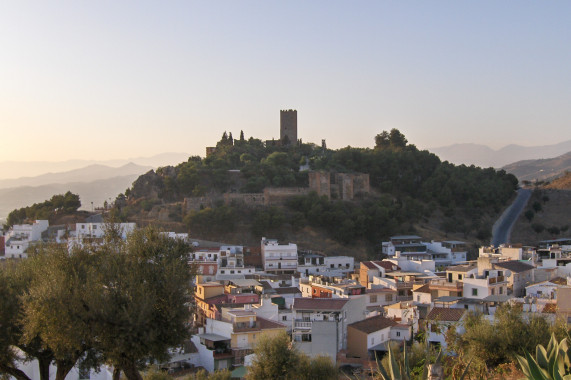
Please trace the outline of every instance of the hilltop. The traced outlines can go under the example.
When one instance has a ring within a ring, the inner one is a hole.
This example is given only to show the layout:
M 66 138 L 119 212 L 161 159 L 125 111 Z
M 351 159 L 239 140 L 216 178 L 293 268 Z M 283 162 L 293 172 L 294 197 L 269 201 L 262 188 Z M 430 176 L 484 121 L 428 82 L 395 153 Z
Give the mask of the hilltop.
M 234 139 L 226 132 L 205 158 L 194 156 L 175 166 L 162 167 L 140 176 L 126 192 L 117 197 L 113 214 L 115 218 L 144 224 L 158 221 L 168 228 L 189 231 L 194 238 L 215 239 L 240 244 L 257 244 L 261 236 L 272 236 L 298 242 L 302 247 L 330 252 L 351 252 L 358 246 L 364 247 L 358 256 L 375 251 L 382 240 L 396 233 L 421 233 L 430 238 L 460 238 L 480 244 L 488 241 L 494 219 L 515 194 L 517 179 L 506 171 L 454 165 L 440 160 L 435 154 L 415 148 L 397 129 L 376 135 L 374 149 L 349 147 L 333 150 L 310 143 L 279 141 L 262 141 L 253 137 Z
M 564 175 L 553 180 L 549 183 L 545 185 L 546 190 L 547 189 L 564 190 L 571 190 L 571 172 L 567 171 L 566 171 Z
M 528 160 L 515 162 L 504 167 L 503 169 L 510 173 L 514 174 L 522 183 L 549 180 L 556 178 L 567 171 L 571 171 L 571 151 L 564 154 L 550 159 Z

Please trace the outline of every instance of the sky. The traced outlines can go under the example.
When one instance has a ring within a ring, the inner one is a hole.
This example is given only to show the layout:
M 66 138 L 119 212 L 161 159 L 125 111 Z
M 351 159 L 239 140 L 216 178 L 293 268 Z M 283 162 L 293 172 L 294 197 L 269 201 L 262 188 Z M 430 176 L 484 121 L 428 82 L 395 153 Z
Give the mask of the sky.
M 351 146 L 372 147 L 376 133 L 396 127 L 421 149 L 460 143 L 476 143 L 498 148 L 508 144 L 545 145 L 571 139 L 571 2 L 556 1 L 302 1 L 56 1 L 0 1 L 0 161 L 91 159 L 104 160 L 153 155 L 165 152 L 183 152 L 205 156 L 205 147 L 214 145 L 224 131 L 265 139 L 279 136 L 279 109 L 298 109 L 298 136 L 305 142 L 319 143 L 326 138 L 328 148 Z

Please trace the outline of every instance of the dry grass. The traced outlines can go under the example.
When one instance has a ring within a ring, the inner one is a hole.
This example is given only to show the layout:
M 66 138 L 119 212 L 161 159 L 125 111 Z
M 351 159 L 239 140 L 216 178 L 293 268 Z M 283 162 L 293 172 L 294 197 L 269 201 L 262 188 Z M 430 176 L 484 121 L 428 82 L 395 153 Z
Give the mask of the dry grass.
M 513 229 L 511 235 L 511 243 L 521 243 L 525 245 L 535 245 L 538 241 L 570 236 L 571 230 L 564 232 L 559 235 L 553 235 L 546 231 L 539 233 L 535 232 L 531 226 L 535 223 L 539 223 L 543 225 L 547 228 L 552 226 L 561 227 L 567 225 L 571 227 L 571 190 L 560 190 L 546 189 L 542 192 L 550 198 L 547 202 L 540 201 L 543 210 L 537 213 L 530 223 L 524 216 L 525 210 L 520 216 Z M 534 201 L 533 196 L 526 210 L 530 207 Z

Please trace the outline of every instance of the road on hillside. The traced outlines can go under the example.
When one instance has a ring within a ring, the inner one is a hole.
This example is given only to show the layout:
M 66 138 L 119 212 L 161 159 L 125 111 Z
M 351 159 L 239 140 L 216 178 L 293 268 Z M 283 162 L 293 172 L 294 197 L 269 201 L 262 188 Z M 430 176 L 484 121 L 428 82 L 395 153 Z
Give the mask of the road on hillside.
M 491 244 L 497 247 L 501 244 L 508 243 L 510 242 L 510 234 L 513 226 L 526 205 L 531 195 L 532 191 L 528 189 L 520 189 L 518 191 L 518 195 L 511 205 L 507 208 L 495 223 L 493 227 Z

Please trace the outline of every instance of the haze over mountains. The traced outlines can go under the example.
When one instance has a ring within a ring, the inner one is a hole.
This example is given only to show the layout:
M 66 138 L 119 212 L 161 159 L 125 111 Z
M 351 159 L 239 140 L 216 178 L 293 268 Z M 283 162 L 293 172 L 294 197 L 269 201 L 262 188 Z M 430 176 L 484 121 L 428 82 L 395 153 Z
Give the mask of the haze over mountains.
M 431 148 L 428 150 L 439 156 L 441 160 L 446 160 L 455 164 L 476 165 L 474 166 L 500 168 L 513 163 L 524 160 L 546 159 L 556 157 L 571 152 L 571 139 L 557 144 L 540 146 L 523 146 L 511 144 L 497 150 L 495 150 L 485 145 L 468 143 L 466 144 L 455 144 L 443 147 Z
M 505 166 L 502 168 L 510 173 L 514 174 L 520 181 L 551 180 L 560 176 L 567 171 L 571 171 L 571 152 L 550 159 L 528 160 L 519 161 Z
M 103 165 L 116 168 L 130 163 L 143 166 L 157 167 L 177 164 L 188 159 L 189 153 L 176 153 L 170 152 L 156 155 L 149 157 L 140 157 L 124 159 L 106 160 L 70 160 L 53 162 L 47 161 L 6 161 L 0 162 L 0 180 L 7 179 L 15 179 L 23 177 L 32 177 L 42 175 L 48 173 L 57 173 L 84 168 L 91 165 Z
M 54 195 L 70 191 L 79 195 L 82 203 L 82 209 L 91 209 L 93 203 L 93 207 L 101 207 L 105 201 L 113 201 L 118 194 L 123 192 L 142 174 L 156 167 L 177 164 L 188 159 L 188 153 L 165 153 L 151 157 L 141 157 L 130 160 L 112 160 L 102 161 L 72 160 L 60 162 L 0 162 L 0 174 L 5 179 L 0 179 L 0 219 L 5 219 L 10 211 L 44 201 Z M 11 176 L 16 178 L 6 178 Z

